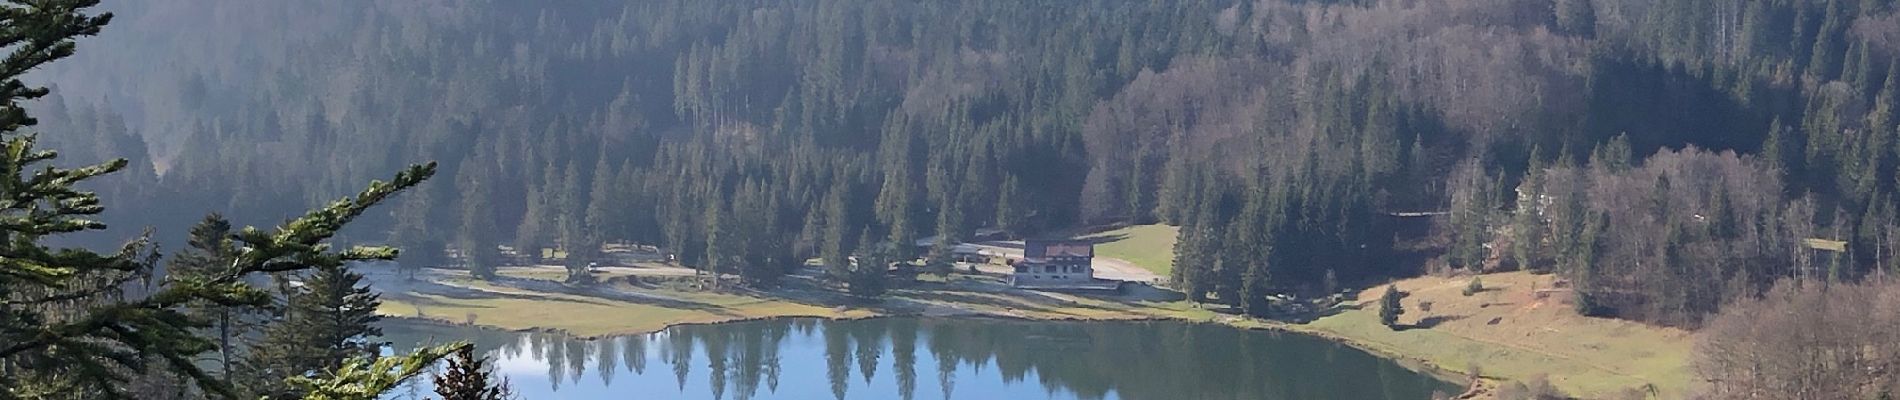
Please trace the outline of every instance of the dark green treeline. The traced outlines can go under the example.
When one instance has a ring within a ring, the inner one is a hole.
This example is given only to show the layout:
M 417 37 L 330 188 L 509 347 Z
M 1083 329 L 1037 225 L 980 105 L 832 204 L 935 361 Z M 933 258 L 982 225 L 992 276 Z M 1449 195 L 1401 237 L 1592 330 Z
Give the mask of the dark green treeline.
M 1853 279 L 1889 265 L 1896 181 L 1896 19 L 1892 0 L 1486 0 L 1445 4 L 1390 1 L 977 1 L 952 3 L 882 1 L 562 3 L 495 1 L 440 8 L 401 3 L 372 5 L 160 2 L 112 3 L 129 30 L 170 32 L 103 38 L 76 61 L 45 72 L 64 95 L 39 114 L 77 160 L 117 153 L 155 166 L 105 185 L 113 222 L 180 231 L 208 208 L 242 221 L 271 220 L 395 166 L 436 158 L 447 173 L 405 199 L 403 218 L 369 222 L 347 234 L 362 240 L 390 238 L 412 249 L 467 248 L 477 270 L 498 262 L 492 247 L 590 249 L 615 240 L 661 245 L 690 266 L 740 274 L 759 286 L 810 257 L 839 262 L 874 241 L 904 242 L 937 234 L 954 240 L 988 225 L 1026 236 L 1094 224 L 1163 222 L 1184 227 L 1175 282 L 1199 297 L 1259 311 L 1270 293 L 1313 293 L 1415 272 L 1417 260 L 1441 256 L 1453 267 L 1474 267 L 1514 244 L 1494 241 L 1519 234 L 1525 267 L 1561 270 L 1605 302 L 1598 312 L 1691 325 L 1718 301 L 1791 274 L 1765 265 L 1814 262 L 1836 279 Z M 1768 196 L 1748 221 L 1790 221 L 1743 247 L 1734 230 L 1700 227 L 1729 200 L 1675 198 L 1642 221 L 1608 211 L 1633 209 L 1607 192 L 1696 193 L 1678 176 L 1717 177 L 1652 163 L 1657 150 L 1691 145 L 1713 156 L 1731 150 L 1746 173 L 1720 179 L 1772 176 L 1783 184 L 1734 186 L 1731 195 Z M 1549 197 L 1552 204 L 1584 203 L 1570 220 L 1519 211 L 1521 183 L 1569 166 L 1650 181 L 1613 186 L 1593 178 L 1572 187 L 1591 199 Z M 1421 251 L 1410 228 L 1387 212 L 1457 210 Z M 1791 244 L 1800 234 L 1848 241 L 1847 252 L 1805 261 Z M 1762 267 L 1664 269 L 1662 259 L 1734 259 Z M 436 251 L 411 251 L 412 264 L 455 264 Z M 1672 226 L 1644 236 L 1618 231 L 1634 226 Z M 1690 280 L 1723 285 L 1677 294 Z M 1616 154 L 1617 164 L 1598 166 L 1596 153 Z M 1545 228 L 1504 229 L 1513 221 Z

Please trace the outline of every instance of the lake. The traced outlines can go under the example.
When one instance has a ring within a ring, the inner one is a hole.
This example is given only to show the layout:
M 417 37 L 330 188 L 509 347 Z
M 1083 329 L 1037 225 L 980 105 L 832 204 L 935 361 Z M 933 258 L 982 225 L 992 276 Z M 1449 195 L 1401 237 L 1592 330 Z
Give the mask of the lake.
M 798 318 L 675 327 L 651 334 L 580 340 L 554 333 L 512 332 L 467 327 L 397 321 L 384 323 L 385 339 L 404 352 L 421 343 L 464 340 L 475 342 L 523 399 L 1313 399 L 1427 399 L 1435 391 L 1456 394 L 1460 387 L 1345 345 L 1310 336 L 1186 322 L 1051 322 L 972 318 L 954 319 L 890 318 L 838 321 Z M 425 376 L 391 396 L 398 399 L 434 397 Z

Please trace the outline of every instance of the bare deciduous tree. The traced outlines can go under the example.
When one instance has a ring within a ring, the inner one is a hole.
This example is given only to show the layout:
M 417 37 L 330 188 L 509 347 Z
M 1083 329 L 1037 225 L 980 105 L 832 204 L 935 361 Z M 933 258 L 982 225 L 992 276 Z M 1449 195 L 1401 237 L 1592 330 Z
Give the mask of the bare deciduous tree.
M 1716 399 L 1839 399 L 1872 398 L 1900 393 L 1900 381 L 1893 375 L 1900 366 L 1900 284 L 1798 284 L 1788 279 L 1757 299 L 1744 300 L 1726 307 L 1722 313 L 1710 321 L 1697 344 L 1694 361 L 1697 397 Z

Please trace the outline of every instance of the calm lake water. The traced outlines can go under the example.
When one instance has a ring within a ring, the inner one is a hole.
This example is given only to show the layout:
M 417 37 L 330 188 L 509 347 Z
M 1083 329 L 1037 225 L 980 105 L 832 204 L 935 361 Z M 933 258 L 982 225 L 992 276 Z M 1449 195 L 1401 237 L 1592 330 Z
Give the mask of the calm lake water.
M 1325 399 L 1427 399 L 1435 391 L 1458 393 L 1458 387 L 1347 346 L 1308 336 L 1178 322 L 1042 322 L 984 319 L 883 318 L 851 321 L 788 319 L 677 327 L 651 334 L 580 341 L 553 333 L 523 333 L 405 322 L 385 323 L 385 338 L 403 352 L 422 342 L 470 340 L 494 360 L 522 399 Z M 426 379 L 418 379 L 392 397 L 401 399 L 433 397 Z

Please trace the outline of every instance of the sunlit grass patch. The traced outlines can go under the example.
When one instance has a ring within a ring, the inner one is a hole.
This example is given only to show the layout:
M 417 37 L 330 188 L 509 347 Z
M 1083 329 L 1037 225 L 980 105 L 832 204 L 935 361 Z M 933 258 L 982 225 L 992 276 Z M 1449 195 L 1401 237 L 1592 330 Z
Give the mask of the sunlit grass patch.
M 1086 235 L 1082 238 L 1100 241 L 1094 247 L 1097 256 L 1121 259 L 1153 272 L 1165 278 L 1173 267 L 1173 251 L 1179 228 L 1166 225 L 1155 224 L 1153 225 L 1138 225 Z
M 1553 277 L 1514 272 L 1482 276 L 1488 289 L 1470 296 L 1461 294 L 1471 278 L 1421 277 L 1398 282 L 1400 289 L 1409 293 L 1403 302 L 1406 310 L 1400 321 L 1401 326 L 1428 323 L 1431 327 L 1393 330 L 1379 323 L 1376 309 L 1368 307 L 1324 318 L 1300 327 L 1347 338 L 1387 353 L 1416 358 L 1458 372 L 1476 366 L 1485 376 L 1517 380 L 1545 374 L 1557 388 L 1584 398 L 1606 397 L 1627 389 L 1653 386 L 1665 398 L 1683 397 L 1691 376 L 1687 365 L 1693 341 L 1689 332 L 1620 320 L 1579 316 L 1557 298 L 1537 298 L 1532 287 L 1550 288 Z M 1382 294 L 1383 285 L 1360 294 L 1362 304 L 1373 304 Z M 1432 304 L 1429 312 L 1422 310 L 1425 301 Z

